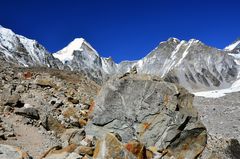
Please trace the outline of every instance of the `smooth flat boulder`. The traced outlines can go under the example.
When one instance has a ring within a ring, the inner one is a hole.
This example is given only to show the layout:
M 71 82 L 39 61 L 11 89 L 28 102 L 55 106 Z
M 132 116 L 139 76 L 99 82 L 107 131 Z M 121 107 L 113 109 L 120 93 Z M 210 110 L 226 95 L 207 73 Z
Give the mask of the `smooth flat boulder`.
M 113 132 L 120 135 L 124 144 L 131 140 L 136 139 L 145 145 L 147 147 L 156 147 L 157 150 L 162 153 L 163 158 L 167 158 L 172 156 L 178 158 L 180 157 L 189 159 L 194 158 L 202 152 L 206 144 L 207 137 L 206 133 L 206 129 L 203 124 L 199 121 L 197 111 L 192 105 L 193 98 L 194 96 L 181 87 L 175 85 L 175 84 L 163 81 L 157 77 L 145 75 L 136 75 L 131 74 L 111 79 L 103 86 L 96 99 L 92 114 L 90 116 L 90 121 L 86 127 L 86 133 L 92 135 L 103 138 L 106 133 Z

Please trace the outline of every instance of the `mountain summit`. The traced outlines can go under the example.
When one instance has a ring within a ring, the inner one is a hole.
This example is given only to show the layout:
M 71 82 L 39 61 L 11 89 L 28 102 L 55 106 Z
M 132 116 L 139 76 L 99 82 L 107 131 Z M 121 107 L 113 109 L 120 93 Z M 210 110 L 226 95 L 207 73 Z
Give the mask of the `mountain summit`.
M 61 50 L 53 54 L 54 57 L 57 58 L 64 63 L 68 62 L 69 61 L 73 60 L 74 56 L 74 52 L 78 52 L 76 51 L 82 52 L 86 49 L 88 50 L 89 56 L 97 56 L 95 55 L 99 56 L 96 50 L 88 43 L 82 38 L 76 38 L 65 47 Z

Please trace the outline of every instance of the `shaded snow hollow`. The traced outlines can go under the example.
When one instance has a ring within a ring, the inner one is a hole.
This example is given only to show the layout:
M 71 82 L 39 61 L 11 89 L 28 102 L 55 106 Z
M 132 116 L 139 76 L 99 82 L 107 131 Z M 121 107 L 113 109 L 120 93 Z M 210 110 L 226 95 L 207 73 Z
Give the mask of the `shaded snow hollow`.
M 225 96 L 226 94 L 240 91 L 240 79 L 239 79 L 233 83 L 230 88 L 229 88 L 218 90 L 207 91 L 197 92 L 194 93 L 195 96 L 200 96 L 208 98 L 217 98 Z

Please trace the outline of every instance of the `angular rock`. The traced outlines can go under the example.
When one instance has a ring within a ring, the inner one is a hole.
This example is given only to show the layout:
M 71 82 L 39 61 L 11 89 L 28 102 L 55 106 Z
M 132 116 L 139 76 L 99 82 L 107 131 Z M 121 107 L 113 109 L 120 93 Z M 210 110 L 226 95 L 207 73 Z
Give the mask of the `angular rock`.
M 10 106 L 4 106 L 6 107 L 2 107 L 4 108 L 3 111 L 5 113 L 12 112 L 13 110 L 14 109 Z
M 79 118 L 79 123 L 80 127 L 83 127 L 87 125 L 87 121 L 81 118 L 80 120 Z
M 186 90 L 172 83 L 162 81 L 162 80 L 156 77 L 145 75 L 135 75 L 131 74 L 126 76 L 109 80 L 102 88 L 96 100 L 96 104 L 91 115 L 91 119 L 89 123 L 86 127 L 86 133 L 101 138 L 108 132 L 117 132 L 122 138 L 123 142 L 127 143 L 129 140 L 136 139 L 142 143 L 147 147 L 153 146 L 157 148 L 159 151 L 168 150 L 170 155 L 174 157 L 180 154 L 184 157 L 194 158 L 200 154 L 205 147 L 207 138 L 206 129 L 200 121 L 199 121 L 196 109 L 192 105 L 193 95 L 188 93 Z M 184 149 L 185 146 L 190 148 Z M 179 149 L 179 152 L 174 151 Z
M 71 144 L 80 145 L 80 142 L 85 138 L 86 134 L 84 130 L 85 129 L 66 129 L 66 131 L 62 134 L 61 139 L 65 147 L 66 146 L 67 146 Z
M 87 155 L 85 154 L 92 156 L 94 151 L 94 148 L 92 147 L 84 146 L 80 146 L 76 148 L 75 152 L 78 154 L 83 155 Z
M 65 127 L 55 118 L 51 115 L 47 115 L 43 120 L 42 118 L 42 124 L 45 129 L 49 131 L 50 130 L 56 132 L 57 134 L 61 134 L 65 131 Z
M 28 107 L 30 108 L 23 108 L 17 109 L 15 110 L 15 114 L 23 116 L 29 118 L 39 120 L 40 118 L 38 112 L 38 110 L 32 107 Z
M 229 146 L 227 148 L 227 153 L 232 157 L 230 158 L 236 159 L 240 157 L 240 144 L 238 140 L 236 139 L 231 139 L 230 142 Z
M 120 141 L 116 138 L 114 134 L 109 133 L 105 135 L 105 137 L 97 143 L 94 153 L 93 158 L 96 159 L 108 159 L 112 158 L 117 159 L 136 159 L 136 157 L 125 149 L 125 148 Z
M 45 79 L 36 79 L 35 83 L 37 84 L 35 85 L 38 85 L 42 87 L 54 87 L 55 85 L 52 80 L 53 79 L 47 78 L 43 78 Z
M 25 91 L 25 87 L 23 85 L 19 85 L 17 86 L 15 91 L 18 93 L 23 93 Z
M 17 147 L 15 147 L 13 146 L 0 144 L 0 158 L 3 159 L 31 159 L 31 157 L 25 152 L 24 152 Z
M 79 100 L 77 99 L 71 98 L 73 97 L 68 97 L 68 101 L 74 104 L 79 104 Z
M 167 149 L 167 153 L 166 156 L 173 156 L 176 158 L 190 158 L 188 159 L 195 158 L 200 154 L 202 153 L 204 145 L 206 145 L 206 134 L 205 129 L 201 128 L 197 128 L 195 129 L 183 131 L 177 139 L 173 141 L 172 142 Z
M 19 99 L 21 98 L 20 95 L 16 94 L 12 94 L 14 95 L 7 95 L 6 97 L 6 95 L 3 97 L 4 99 L 3 98 L 4 104 L 5 105 L 13 107 L 19 107 L 19 108 L 24 106 L 24 103 Z
M 32 74 L 31 72 L 24 72 L 22 75 L 25 80 L 27 80 L 31 79 L 33 75 Z
M 147 158 L 146 154 L 146 150 L 145 146 L 138 141 L 136 140 L 131 140 L 133 141 L 129 141 L 125 146 L 126 149 L 133 154 L 139 159 Z
M 81 159 L 82 157 L 82 156 L 74 152 L 74 150 L 75 150 L 77 146 L 73 144 L 72 144 L 64 148 L 62 148 L 57 146 L 50 149 L 44 154 L 39 158 L 42 159 Z

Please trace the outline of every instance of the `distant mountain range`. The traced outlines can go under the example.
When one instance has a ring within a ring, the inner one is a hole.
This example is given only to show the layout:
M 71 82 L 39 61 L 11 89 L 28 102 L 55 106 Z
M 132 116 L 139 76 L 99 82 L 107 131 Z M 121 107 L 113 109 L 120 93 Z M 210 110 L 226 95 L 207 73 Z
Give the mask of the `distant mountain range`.
M 240 40 L 236 40 L 235 42 L 223 49 L 219 49 L 208 46 L 198 40 L 192 39 L 188 41 L 183 40 L 181 41 L 175 38 L 170 38 L 166 41 L 159 43 L 159 45 L 143 58 L 136 61 L 123 61 L 119 63 L 115 63 L 112 58 L 101 57 L 98 53 L 87 41 L 82 38 L 75 39 L 60 51 L 51 54 L 40 44 L 36 40 L 32 40 L 20 35 L 15 34 L 12 30 L 0 26 L 0 59 L 24 67 L 41 66 L 61 69 L 65 69 L 83 72 L 91 78 L 99 83 L 103 82 L 113 75 L 127 73 L 132 67 L 136 68 L 139 74 L 149 74 L 161 76 L 163 79 L 180 84 L 191 92 L 210 91 L 214 90 L 231 88 L 231 86 L 239 80 L 240 50 Z

